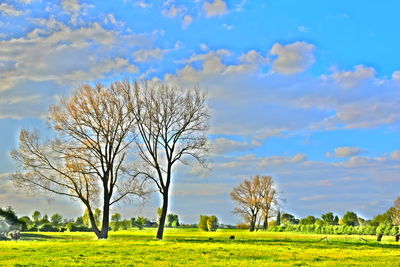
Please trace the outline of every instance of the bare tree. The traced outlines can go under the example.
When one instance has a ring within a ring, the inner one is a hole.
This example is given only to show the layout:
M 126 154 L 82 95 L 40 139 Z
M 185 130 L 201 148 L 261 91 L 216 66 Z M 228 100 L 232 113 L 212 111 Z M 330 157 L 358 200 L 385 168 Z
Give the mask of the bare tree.
M 394 201 L 393 213 L 392 216 L 393 224 L 396 225 L 400 225 L 400 197 L 396 197 L 398 198 Z
M 206 103 L 206 96 L 197 89 L 185 90 L 158 82 L 143 81 L 132 84 L 125 82 L 126 98 L 131 104 L 130 111 L 136 120 L 138 138 L 136 140 L 139 156 L 143 164 L 138 167 L 138 172 L 153 181 L 162 198 L 162 211 L 160 215 L 157 238 L 162 240 L 168 207 L 170 185 L 173 178 L 173 168 L 178 163 L 189 164 L 194 161 L 204 165 L 207 148 L 207 139 L 206 132 L 209 127 L 209 112 Z
M 274 181 L 272 177 L 270 176 L 261 176 L 257 175 L 254 179 L 259 179 L 259 188 L 257 191 L 259 196 L 261 213 L 263 221 L 263 228 L 264 230 L 268 229 L 268 219 L 275 215 L 275 209 L 274 209 L 277 205 L 277 201 L 278 193 L 275 188 L 274 185 Z
M 128 153 L 134 140 L 134 136 L 131 131 L 135 121 L 128 109 L 119 84 L 115 83 L 108 88 L 98 85 L 94 87 L 86 85 L 74 92 L 72 96 L 63 98 L 58 105 L 51 107 L 49 118 L 49 124 L 55 134 L 43 142 L 35 131 L 21 130 L 19 148 L 11 153 L 12 157 L 17 161 L 21 170 L 13 175 L 13 180 L 17 186 L 32 190 L 36 189 L 61 195 L 80 200 L 87 209 L 93 230 L 99 239 L 108 237 L 109 223 L 109 212 L 110 206 L 129 195 L 144 196 L 143 184 L 138 181 L 135 176 L 131 176 L 127 170 L 126 163 Z M 102 204 L 102 219 L 100 228 L 93 213 L 94 207 Z
M 250 178 L 250 180 L 246 180 L 236 187 L 234 187 L 231 193 L 231 198 L 237 202 L 240 207 L 234 208 L 234 213 L 240 214 L 246 221 L 250 223 L 250 231 L 254 231 L 257 221 L 259 225 L 261 220 L 263 220 L 263 228 L 267 230 L 268 224 L 268 220 L 273 214 L 272 212 L 274 207 L 277 203 L 277 192 L 274 187 L 273 177 L 256 175 L 256 176 Z
M 237 202 L 240 207 L 234 208 L 234 213 L 239 214 L 248 222 L 250 223 L 250 232 L 254 231 L 257 220 L 260 210 L 260 201 L 259 196 L 257 191 L 258 187 L 257 181 L 251 179 L 244 181 L 236 187 L 234 187 L 231 193 L 231 198 Z

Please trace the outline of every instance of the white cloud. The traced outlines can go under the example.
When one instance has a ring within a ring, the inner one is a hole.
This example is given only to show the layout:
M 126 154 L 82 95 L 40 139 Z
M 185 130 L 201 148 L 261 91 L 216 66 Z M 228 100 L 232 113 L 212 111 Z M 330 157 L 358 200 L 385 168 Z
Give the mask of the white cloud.
M 329 157 L 343 158 L 346 157 L 357 155 L 365 152 L 366 151 L 362 149 L 357 147 L 351 147 L 345 146 L 347 147 L 338 147 L 334 149 L 333 153 L 327 152 L 326 156 Z
M 297 42 L 290 44 L 286 45 L 282 45 L 278 43 L 274 44 L 270 52 L 271 55 L 276 55 L 277 59 L 273 61 L 272 66 L 274 70 L 280 73 L 288 75 L 297 73 L 302 72 L 309 68 L 315 61 L 313 53 L 315 46 L 311 44 L 304 42 Z
M 396 150 L 398 151 L 394 151 L 391 153 L 391 157 L 396 160 L 400 160 L 400 150 Z
M 309 29 L 306 27 L 302 25 L 297 28 L 300 32 L 305 32 L 303 33 L 309 32 Z
M 152 7 L 152 4 L 147 1 L 137 1 L 136 0 L 135 5 L 140 7 L 143 8 L 148 8 Z
M 114 14 L 110 13 L 104 18 L 104 23 L 106 24 L 110 24 L 108 23 L 118 26 L 122 26 L 125 24 L 121 21 L 119 21 L 115 18 Z
M 360 85 L 365 81 L 374 77 L 376 72 L 374 68 L 370 67 L 366 67 L 363 65 L 359 65 L 355 66 L 354 71 L 338 71 L 333 74 L 332 75 L 333 78 L 341 87 L 346 88 L 352 88 L 356 87 Z
M 220 154 L 229 153 L 236 151 L 244 151 L 261 146 L 263 144 L 256 140 L 252 140 L 250 143 L 245 141 L 240 141 L 232 140 L 227 138 L 221 137 L 222 138 L 218 138 L 211 142 L 211 147 L 212 151 Z
M 392 74 L 392 79 L 397 80 L 395 81 L 400 81 L 400 71 L 398 70 L 396 71 Z
M 193 22 L 193 17 L 189 15 L 185 15 L 183 18 L 182 23 L 182 28 L 185 29 Z
M 224 23 L 224 24 L 221 25 L 223 28 L 229 31 L 235 28 L 234 27 L 233 25 Z
M 135 60 L 138 62 L 145 62 L 153 60 L 160 60 L 163 58 L 164 54 L 168 52 L 168 50 L 163 50 L 159 48 L 155 48 L 157 49 L 143 49 L 135 51 L 134 54 Z
M 163 8 L 162 13 L 165 17 L 174 18 L 179 16 L 184 13 L 187 9 L 186 6 L 183 5 L 179 6 L 176 5 L 174 0 L 168 0 L 163 3 Z
M 11 16 L 20 16 L 24 14 L 25 13 L 19 10 L 15 9 L 15 7 L 9 4 L 5 3 L 1 3 L 0 6 L 0 13 Z
M 63 0 L 61 3 L 64 10 L 69 13 L 75 13 L 79 12 L 82 6 L 79 2 L 79 0 Z
M 213 0 L 215 1 L 211 2 L 206 1 L 204 4 L 205 12 L 206 12 L 206 16 L 209 17 L 226 14 L 228 11 L 226 3 L 224 0 Z
M 324 199 L 328 197 L 327 195 L 310 195 L 312 196 L 308 196 L 300 197 L 300 200 L 305 201 L 312 201 Z

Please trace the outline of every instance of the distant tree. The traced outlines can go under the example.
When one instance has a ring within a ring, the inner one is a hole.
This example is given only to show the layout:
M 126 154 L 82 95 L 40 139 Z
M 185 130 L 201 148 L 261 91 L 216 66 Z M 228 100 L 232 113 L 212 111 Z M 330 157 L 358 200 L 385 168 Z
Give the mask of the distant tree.
M 212 231 L 213 232 L 217 230 L 218 229 L 219 221 L 218 223 L 218 218 L 216 216 L 212 215 L 211 217 L 210 215 L 207 221 L 207 227 L 208 231 Z
M 358 217 L 356 213 L 349 211 L 345 213 L 342 219 L 344 225 L 349 226 L 357 226 L 358 224 Z
M 78 226 L 84 225 L 83 217 L 81 216 L 79 217 L 77 217 L 75 221 L 75 224 Z
M 111 221 L 114 222 L 120 222 L 122 217 L 120 213 L 116 213 L 111 216 Z
M 339 217 L 336 215 L 334 218 L 333 225 L 339 225 Z
M 33 224 L 33 222 L 29 216 L 21 216 L 23 217 L 19 218 L 19 220 L 25 222 L 26 225 L 29 226 Z
M 273 177 L 256 175 L 248 180 L 244 181 L 233 189 L 230 195 L 233 200 L 237 202 L 238 207 L 234 209 L 234 213 L 240 214 L 250 225 L 250 231 L 254 231 L 257 221 L 263 220 L 263 227 L 265 230 L 268 226 L 268 220 L 273 214 L 273 209 L 277 199 L 277 192 L 274 187 Z
M 135 216 L 134 218 L 133 216 L 130 220 L 130 227 L 132 228 L 137 227 L 136 220 Z
M 200 220 L 198 224 L 198 228 L 204 231 L 208 231 L 208 227 L 207 222 L 209 218 L 209 216 L 204 215 L 200 215 Z
M 332 212 L 328 212 L 328 213 L 323 214 L 322 213 L 321 218 L 325 225 L 335 225 L 335 221 L 334 223 L 335 218 L 333 213 Z
M 285 213 L 281 215 L 281 222 L 283 225 L 294 224 L 298 224 L 299 222 L 299 220 L 295 218 L 295 216 L 291 214 L 287 213 Z
M 388 225 L 393 223 L 393 217 L 394 211 L 393 213 L 394 208 L 393 207 L 389 209 L 385 212 L 386 213 L 376 215 L 370 222 L 370 224 L 377 227 L 377 226 L 382 225 Z
M 359 226 L 364 226 L 366 224 L 366 220 L 360 217 L 358 217 L 358 221 L 357 219 L 358 223 Z
M 36 211 L 38 210 L 34 211 L 32 215 L 32 219 L 35 223 L 39 223 L 40 218 L 41 220 L 41 215 L 40 211 Z
M 49 224 L 50 223 L 49 218 L 47 214 L 45 214 L 40 221 L 40 224 Z
M 395 225 L 400 225 L 400 197 L 399 197 L 395 200 L 394 205 L 394 207 L 392 211 L 392 223 Z
M 313 216 L 308 216 L 308 217 L 301 219 L 299 223 L 302 225 L 312 225 L 316 222 L 316 218 Z
M 140 229 L 138 230 L 142 230 L 147 223 L 149 221 L 146 218 L 142 217 L 138 217 L 136 220 L 136 226 Z
M 98 208 L 97 207 L 94 211 L 93 216 L 94 223 L 99 227 L 101 227 L 102 219 L 102 213 L 100 209 Z M 86 208 L 84 215 L 83 214 L 83 219 L 84 225 L 91 228 L 92 226 L 92 222 L 89 214 L 89 210 L 87 209 Z
M 263 228 L 265 231 L 268 227 L 268 221 L 274 214 L 277 203 L 278 193 L 275 187 L 273 178 L 270 176 L 264 176 L 256 175 L 253 179 L 259 180 L 257 188 L 257 193 L 260 200 L 260 209 L 263 222 Z
M 9 206 L 9 207 L 4 208 L 0 208 L 0 218 L 4 220 L 4 222 L 8 224 L 9 230 L 9 231 L 16 230 L 21 230 L 23 226 L 23 223 L 25 226 L 25 223 L 19 220 L 14 210 Z
M 277 226 L 281 225 L 281 216 L 280 209 L 278 209 L 277 214 L 275 225 L 279 225 Z
M 62 223 L 63 218 L 60 214 L 56 213 L 52 215 L 51 218 L 51 224 L 55 227 L 57 227 L 61 225 Z
M 111 226 L 114 231 L 117 231 L 121 229 L 122 228 L 121 217 L 122 217 L 120 213 L 116 213 L 111 216 Z
M 167 215 L 167 219 L 166 226 L 169 227 L 175 227 L 179 226 L 179 220 L 178 215 L 173 214 L 169 214 Z

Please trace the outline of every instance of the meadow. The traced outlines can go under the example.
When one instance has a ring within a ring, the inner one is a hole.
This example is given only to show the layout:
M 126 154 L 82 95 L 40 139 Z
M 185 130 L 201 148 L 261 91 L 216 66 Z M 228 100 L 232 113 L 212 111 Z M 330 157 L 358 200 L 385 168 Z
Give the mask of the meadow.
M 110 232 L 109 240 L 96 240 L 94 233 L 42 233 L 34 232 L 22 234 L 22 241 L 0 241 L 0 266 L 7 266 L 149 266 L 320 266 L 400 266 L 400 245 L 396 244 L 393 237 L 384 237 L 383 241 L 379 243 L 375 241 L 375 236 L 362 236 L 363 240 L 358 236 L 344 236 L 332 235 L 321 241 L 326 235 L 305 234 L 297 233 L 255 232 L 251 233 L 245 230 L 229 230 L 221 229 L 216 232 L 203 232 L 196 229 L 166 229 L 165 239 L 161 241 L 154 239 L 156 229 Z M 234 240 L 228 238 L 232 235 L 236 236 Z

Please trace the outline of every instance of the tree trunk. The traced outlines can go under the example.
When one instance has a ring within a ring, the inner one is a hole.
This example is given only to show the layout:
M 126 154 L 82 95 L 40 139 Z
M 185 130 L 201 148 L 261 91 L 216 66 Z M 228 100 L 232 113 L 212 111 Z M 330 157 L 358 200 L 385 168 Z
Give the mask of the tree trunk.
M 263 230 L 267 230 L 268 228 L 268 215 L 267 215 L 264 217 Z
M 109 226 L 109 216 L 110 202 L 110 198 L 105 192 L 104 201 L 102 219 L 102 224 L 101 237 L 100 235 L 99 239 L 106 239 L 108 238 Z
M 163 193 L 163 203 L 162 210 L 159 222 L 157 234 L 156 238 L 161 240 L 163 237 L 164 228 L 167 215 L 168 205 L 168 191 Z
M 253 215 L 251 219 L 250 226 L 250 232 L 253 232 L 255 228 L 256 220 L 256 216 Z
M 87 206 L 88 211 L 89 215 L 89 217 L 92 227 L 92 229 L 95 233 L 99 240 L 101 237 L 101 233 L 96 224 L 96 223 L 92 210 L 90 206 Z

